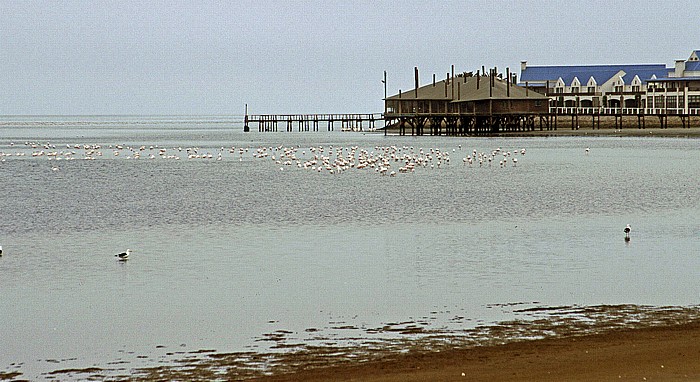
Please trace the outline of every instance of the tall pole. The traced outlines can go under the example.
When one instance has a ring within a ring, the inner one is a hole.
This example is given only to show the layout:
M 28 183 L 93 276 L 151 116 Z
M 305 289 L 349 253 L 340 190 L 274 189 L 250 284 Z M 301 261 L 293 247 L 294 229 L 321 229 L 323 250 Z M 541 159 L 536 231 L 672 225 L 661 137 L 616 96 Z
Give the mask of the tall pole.
M 385 70 L 383 73 L 383 79 L 382 81 L 384 85 L 384 98 L 386 101 L 387 95 L 387 73 Z
M 248 106 L 246 102 L 245 106 L 244 125 L 244 132 L 249 132 L 248 113 Z
M 384 120 L 384 134 L 386 137 L 387 133 L 386 119 L 387 105 L 387 74 L 386 69 L 383 73 L 383 78 L 382 82 L 384 85 L 384 116 L 383 114 Z

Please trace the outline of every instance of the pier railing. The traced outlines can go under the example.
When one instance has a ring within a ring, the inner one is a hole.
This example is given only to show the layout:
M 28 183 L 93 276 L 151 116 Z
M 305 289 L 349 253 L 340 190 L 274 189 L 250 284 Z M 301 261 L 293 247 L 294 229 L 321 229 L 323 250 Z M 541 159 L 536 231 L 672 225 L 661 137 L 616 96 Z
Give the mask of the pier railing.
M 643 108 L 621 107 L 550 107 L 550 113 L 560 115 L 627 115 L 631 116 L 644 115 L 700 115 L 700 108 L 691 108 L 687 109 L 681 108 Z

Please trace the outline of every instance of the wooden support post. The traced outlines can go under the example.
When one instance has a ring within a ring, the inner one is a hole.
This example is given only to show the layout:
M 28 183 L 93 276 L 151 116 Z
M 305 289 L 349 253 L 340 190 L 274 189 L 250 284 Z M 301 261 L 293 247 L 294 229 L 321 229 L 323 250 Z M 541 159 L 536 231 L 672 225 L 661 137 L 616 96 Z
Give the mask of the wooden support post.
M 248 115 L 248 106 L 246 102 L 245 106 L 245 110 L 244 125 L 244 132 L 248 132 L 250 131 Z
M 452 65 L 451 68 L 451 73 L 452 73 L 450 78 L 451 84 L 451 97 L 453 100 L 455 95 L 454 82 L 455 82 L 454 77 L 454 65 Z
M 418 67 L 414 67 L 415 83 L 415 88 L 414 93 L 415 91 L 415 98 L 418 98 L 419 77 Z
M 507 97 L 510 97 L 510 83 L 511 83 L 509 67 L 507 67 L 506 70 L 506 79 Z
M 574 118 L 575 120 L 575 116 L 573 113 L 571 116 L 571 130 L 575 130 L 575 122 Z

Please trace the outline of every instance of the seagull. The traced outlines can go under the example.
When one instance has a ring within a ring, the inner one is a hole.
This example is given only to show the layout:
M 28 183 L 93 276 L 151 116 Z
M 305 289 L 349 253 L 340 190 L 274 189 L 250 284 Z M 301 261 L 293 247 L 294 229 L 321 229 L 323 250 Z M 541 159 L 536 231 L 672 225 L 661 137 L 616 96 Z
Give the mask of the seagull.
M 2 250 L 2 246 L 0 244 L 0 258 L 2 256 L 3 252 Z
M 630 234 L 631 228 L 629 224 L 628 223 L 624 229 L 625 235 L 625 241 L 629 241 L 630 239 Z
M 126 252 L 123 252 L 115 255 L 115 257 L 118 257 L 120 261 L 121 260 L 127 260 L 129 256 L 131 253 L 131 249 L 127 249 Z

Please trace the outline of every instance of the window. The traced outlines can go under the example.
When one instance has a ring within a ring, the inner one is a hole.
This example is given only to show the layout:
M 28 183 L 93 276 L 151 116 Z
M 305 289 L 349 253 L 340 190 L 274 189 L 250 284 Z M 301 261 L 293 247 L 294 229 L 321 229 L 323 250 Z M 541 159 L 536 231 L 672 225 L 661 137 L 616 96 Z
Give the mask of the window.
M 664 96 L 662 95 L 657 95 L 659 96 L 654 96 L 654 107 L 657 108 L 663 108 L 664 106 Z
M 571 90 L 572 94 L 573 92 L 574 94 L 579 92 L 579 87 L 572 87 Z
M 563 88 L 559 87 L 555 89 L 555 92 L 558 93 L 563 93 Z
M 614 92 L 623 92 L 623 86 L 621 86 L 617 85 L 616 87 L 615 85 L 615 89 Z
M 688 96 L 688 107 L 691 108 L 700 108 L 700 95 L 692 95 Z
M 542 101 L 540 100 L 536 100 L 535 103 L 535 107 L 541 107 L 542 105 Z
M 632 91 L 635 92 L 640 92 L 640 86 L 638 85 L 633 85 L 632 87 Z
M 667 102 L 666 105 L 669 108 L 676 108 L 677 102 L 677 97 L 675 96 L 668 96 L 666 99 Z
M 589 86 L 588 89 L 588 93 L 595 93 L 595 91 L 596 87 L 594 86 Z

